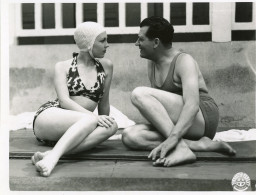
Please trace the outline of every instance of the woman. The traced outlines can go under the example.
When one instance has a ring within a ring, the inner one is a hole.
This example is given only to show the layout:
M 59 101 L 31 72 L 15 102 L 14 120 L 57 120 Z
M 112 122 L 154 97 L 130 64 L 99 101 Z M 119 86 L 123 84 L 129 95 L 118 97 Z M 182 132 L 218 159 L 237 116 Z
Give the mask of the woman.
M 117 131 L 117 125 L 115 121 L 112 117 L 108 116 L 110 111 L 109 98 L 109 93 L 113 70 L 113 66 L 111 61 L 103 58 L 108 47 L 107 36 L 105 29 L 99 24 L 94 22 L 84 22 L 77 27 L 74 34 L 74 38 L 80 52 L 73 54 L 73 59 L 57 63 L 55 67 L 54 83 L 57 95 L 56 101 L 50 101 L 40 107 L 35 116 L 33 126 L 35 136 L 39 141 L 48 142 L 57 142 L 52 150 L 42 153 L 37 151 L 32 157 L 32 162 L 36 167 L 42 176 L 49 176 L 63 154 L 76 153 L 88 150 L 96 146 L 110 137 Z M 94 115 L 93 112 L 98 105 L 98 116 Z

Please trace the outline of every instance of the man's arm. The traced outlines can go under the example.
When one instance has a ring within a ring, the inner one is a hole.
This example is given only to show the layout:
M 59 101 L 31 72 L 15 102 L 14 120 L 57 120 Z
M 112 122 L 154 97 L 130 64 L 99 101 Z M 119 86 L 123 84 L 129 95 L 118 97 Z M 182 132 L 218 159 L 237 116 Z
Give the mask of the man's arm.
M 194 60 L 190 55 L 186 54 L 182 56 L 182 57 L 176 65 L 175 73 L 180 80 L 181 80 L 183 92 L 183 97 L 184 105 L 179 118 L 170 135 L 171 136 L 177 136 L 179 140 L 181 138 L 186 134 L 188 130 L 192 125 L 194 121 L 195 117 L 199 110 L 199 91 L 198 70 Z
M 184 105 L 177 122 L 167 139 L 161 144 L 156 148 L 156 151 L 152 151 L 149 156 L 152 156 L 154 152 L 161 151 L 160 158 L 164 158 L 166 156 L 167 152 L 174 148 L 179 142 L 181 138 L 185 135 L 188 130 L 192 125 L 194 121 L 195 117 L 199 110 L 199 91 L 198 74 L 198 70 L 196 65 L 193 59 L 190 55 L 184 54 L 182 58 L 178 60 L 176 66 L 175 75 L 180 79 L 182 83 L 183 93 L 183 97 Z

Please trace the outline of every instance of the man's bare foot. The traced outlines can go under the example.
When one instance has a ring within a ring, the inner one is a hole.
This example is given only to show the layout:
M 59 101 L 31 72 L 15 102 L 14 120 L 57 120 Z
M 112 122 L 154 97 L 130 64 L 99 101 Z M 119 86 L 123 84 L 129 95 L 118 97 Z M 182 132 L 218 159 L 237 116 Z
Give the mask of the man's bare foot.
M 207 151 L 213 152 L 217 152 L 226 154 L 231 156 L 236 154 L 236 152 L 228 143 L 221 141 L 212 141 L 210 138 L 206 137 L 202 137 L 201 139 L 193 143 L 193 147 L 195 147 L 195 150 L 193 149 L 191 150 L 197 151 L 202 151 L 209 152 Z
M 183 138 L 177 145 L 175 149 L 163 159 L 159 159 L 155 162 L 153 164 L 154 166 L 158 166 L 161 165 L 167 167 L 178 165 L 178 164 L 191 163 L 196 161 L 196 157 L 194 153 L 192 152 L 184 141 Z
M 44 158 L 44 156 L 45 156 L 51 151 L 48 151 L 44 152 L 38 152 L 34 153 L 34 154 L 31 158 L 32 164 L 35 165 L 36 163 Z
M 41 175 L 46 177 L 50 176 L 50 175 L 52 171 L 56 165 L 58 161 L 58 159 L 56 159 L 56 157 L 51 153 L 53 152 L 49 152 L 48 154 L 44 156 L 42 160 L 38 161 L 35 165 L 37 169 L 40 173 Z

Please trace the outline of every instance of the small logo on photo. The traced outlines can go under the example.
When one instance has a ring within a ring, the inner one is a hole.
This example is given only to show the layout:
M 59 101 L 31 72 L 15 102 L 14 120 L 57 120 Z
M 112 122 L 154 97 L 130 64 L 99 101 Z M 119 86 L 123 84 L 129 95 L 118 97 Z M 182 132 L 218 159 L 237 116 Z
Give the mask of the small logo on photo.
M 250 190 L 251 182 L 250 183 L 250 178 L 246 173 L 240 172 L 238 173 L 236 173 L 232 179 L 232 186 L 234 191 L 243 191 Z

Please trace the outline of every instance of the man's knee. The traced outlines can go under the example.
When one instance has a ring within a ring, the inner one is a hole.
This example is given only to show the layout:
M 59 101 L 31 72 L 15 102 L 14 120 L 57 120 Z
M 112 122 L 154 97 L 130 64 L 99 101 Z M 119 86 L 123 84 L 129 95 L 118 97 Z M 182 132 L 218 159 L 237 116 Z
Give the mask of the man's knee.
M 136 140 L 137 134 L 135 130 L 131 127 L 124 129 L 122 135 L 122 141 L 124 145 L 130 148 L 135 148 L 137 144 L 136 145 Z
M 134 89 L 131 94 L 131 101 L 135 106 L 138 105 L 144 101 L 142 100 L 146 98 L 145 97 L 149 95 L 149 87 L 138 87 Z

